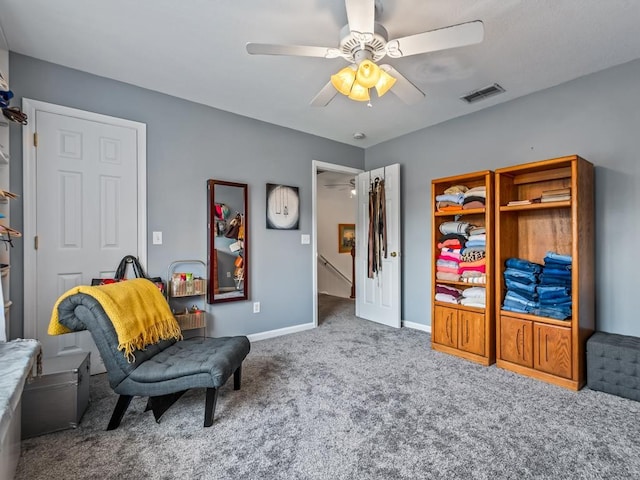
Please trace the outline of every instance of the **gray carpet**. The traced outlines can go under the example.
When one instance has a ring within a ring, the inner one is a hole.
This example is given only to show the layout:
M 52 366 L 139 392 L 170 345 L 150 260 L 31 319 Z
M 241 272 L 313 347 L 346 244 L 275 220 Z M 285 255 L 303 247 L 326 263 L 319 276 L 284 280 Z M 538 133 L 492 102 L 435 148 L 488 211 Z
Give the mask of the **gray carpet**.
M 429 334 L 411 329 L 393 329 L 355 318 L 352 301 L 322 295 L 320 302 L 320 328 L 254 343 L 244 366 L 242 390 L 233 392 L 231 381 L 221 389 L 213 427 L 203 428 L 204 390 L 189 391 L 156 424 L 143 399 L 135 399 L 117 431 L 104 431 L 117 397 L 109 389 L 104 375 L 92 377 L 91 403 L 78 428 L 24 440 L 17 479 L 136 479 L 140 478 L 189 479 L 546 479 L 640 479 L 640 403 L 587 389 L 576 393 L 493 367 L 485 367 L 431 350 Z

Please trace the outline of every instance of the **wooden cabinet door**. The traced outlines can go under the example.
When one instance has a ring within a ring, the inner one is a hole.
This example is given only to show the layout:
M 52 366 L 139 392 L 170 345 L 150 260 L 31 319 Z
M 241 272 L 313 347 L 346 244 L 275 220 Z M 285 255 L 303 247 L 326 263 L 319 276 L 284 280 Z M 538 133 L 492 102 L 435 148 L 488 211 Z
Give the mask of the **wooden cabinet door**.
M 433 320 L 432 331 L 432 338 L 435 343 L 452 347 L 457 348 L 457 310 L 444 307 L 436 306 Z
M 463 311 L 458 311 L 458 348 L 465 351 L 480 355 L 485 355 L 485 314 Z
M 501 359 L 529 367 L 533 367 L 533 355 L 532 322 L 528 320 L 524 320 L 504 315 L 500 317 L 500 353 Z
M 534 323 L 534 368 L 549 373 L 567 378 L 572 378 L 572 360 L 571 329 L 558 326 Z

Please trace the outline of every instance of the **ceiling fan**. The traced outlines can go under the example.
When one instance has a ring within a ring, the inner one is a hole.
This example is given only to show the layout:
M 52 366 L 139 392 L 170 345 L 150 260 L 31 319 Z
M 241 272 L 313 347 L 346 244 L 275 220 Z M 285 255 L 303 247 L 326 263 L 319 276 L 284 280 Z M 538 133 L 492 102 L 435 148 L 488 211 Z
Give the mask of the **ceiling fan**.
M 389 40 L 386 29 L 380 24 L 375 22 L 376 0 L 345 0 L 348 25 L 342 28 L 339 47 L 300 46 L 256 43 L 247 43 L 246 47 L 248 54 L 267 55 L 284 55 L 327 58 L 331 59 L 342 57 L 351 64 L 332 76 L 330 80 L 311 101 L 311 106 L 326 106 L 339 92 L 356 101 L 370 101 L 370 89 L 375 88 L 379 98 L 389 90 L 407 104 L 419 102 L 425 94 L 389 64 L 376 64 L 385 57 L 398 58 L 437 51 L 479 43 L 483 40 L 484 30 L 482 21 L 473 21 L 394 39 Z
M 331 189 L 336 189 L 343 190 L 347 189 L 351 190 L 355 189 L 355 178 L 347 180 L 346 180 L 342 182 L 332 183 L 327 183 L 323 184 L 323 187 Z
M 352 198 L 357 194 L 356 183 L 355 177 L 341 182 L 338 179 L 337 183 L 324 183 L 322 186 L 327 189 L 332 190 L 338 190 L 340 191 L 349 190 L 349 197 Z

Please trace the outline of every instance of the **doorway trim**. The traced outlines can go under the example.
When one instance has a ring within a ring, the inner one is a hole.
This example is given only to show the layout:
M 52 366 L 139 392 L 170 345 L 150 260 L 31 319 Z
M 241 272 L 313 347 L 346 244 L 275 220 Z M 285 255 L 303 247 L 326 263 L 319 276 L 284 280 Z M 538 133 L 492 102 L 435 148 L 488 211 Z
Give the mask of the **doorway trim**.
M 134 121 L 44 102 L 27 98 L 22 98 L 22 109 L 31 120 L 23 129 L 22 141 L 23 157 L 23 237 L 25 242 L 24 249 L 23 283 L 24 292 L 32 292 L 29 298 L 23 294 L 23 326 L 25 338 L 36 338 L 37 332 L 37 303 L 36 280 L 37 274 L 36 253 L 32 242 L 36 235 L 36 149 L 34 142 L 36 110 L 66 116 L 133 129 L 137 134 L 137 172 L 138 180 L 137 185 L 138 247 L 138 257 L 144 266 L 147 262 L 147 237 L 146 146 L 146 124 Z
M 365 170 L 346 166 L 314 160 L 312 162 L 312 262 L 313 316 L 313 323 L 314 327 L 318 327 L 318 297 L 317 293 L 318 287 L 317 242 L 317 235 L 318 231 L 317 220 L 317 179 L 318 171 L 327 171 L 357 175 Z

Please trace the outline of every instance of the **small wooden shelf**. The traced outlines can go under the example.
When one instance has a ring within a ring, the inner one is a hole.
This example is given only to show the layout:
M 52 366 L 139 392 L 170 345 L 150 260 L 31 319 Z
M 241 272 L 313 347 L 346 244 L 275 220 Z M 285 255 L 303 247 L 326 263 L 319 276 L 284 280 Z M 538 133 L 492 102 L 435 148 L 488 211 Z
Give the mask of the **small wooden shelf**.
M 465 288 L 474 286 L 481 287 L 486 287 L 486 283 L 480 283 L 464 282 L 460 281 L 444 280 L 436 279 L 436 283 L 438 284 L 442 284 L 462 287 L 466 287 Z
M 437 211 L 433 213 L 437 217 L 448 217 L 462 215 L 484 215 L 486 210 L 485 208 L 477 208 L 475 209 L 465 209 L 467 210 L 462 209 L 458 211 Z
M 527 205 L 513 205 L 515 206 L 502 205 L 498 208 L 500 212 L 518 211 L 525 211 L 540 210 L 556 208 L 567 208 L 571 207 L 571 200 L 566 200 L 568 201 L 539 203 Z
M 572 319 L 570 318 L 566 320 L 561 320 L 529 314 L 522 313 L 505 310 L 500 310 L 500 315 L 505 316 L 511 317 L 515 317 L 520 319 L 532 321 L 539 323 L 543 323 L 553 325 L 567 327 L 571 327 L 572 323 Z
M 434 304 L 438 306 L 458 309 L 459 310 L 463 310 L 471 312 L 483 314 L 487 308 L 472 307 L 460 304 L 455 304 L 447 302 L 435 301 L 434 300 Z

